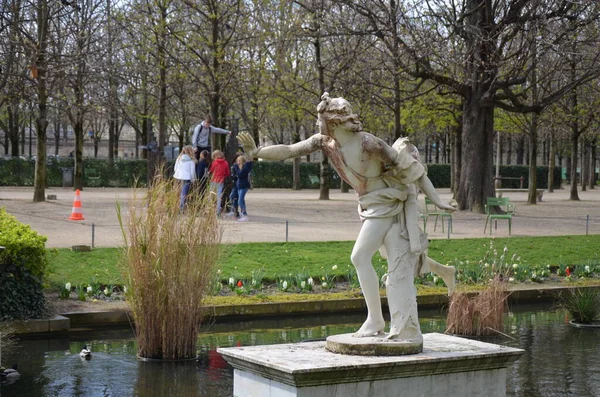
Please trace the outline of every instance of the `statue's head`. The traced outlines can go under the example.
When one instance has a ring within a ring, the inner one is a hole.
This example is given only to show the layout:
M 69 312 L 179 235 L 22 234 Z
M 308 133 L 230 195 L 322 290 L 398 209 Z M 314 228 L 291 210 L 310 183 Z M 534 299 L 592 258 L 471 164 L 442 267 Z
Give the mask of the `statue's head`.
M 319 126 L 321 134 L 326 135 L 330 135 L 333 130 L 340 125 L 345 124 L 350 131 L 357 132 L 362 129 L 362 125 L 358 120 L 358 116 L 354 114 L 351 106 L 348 101 L 343 98 L 330 98 L 328 93 L 326 91 L 322 96 L 321 101 L 317 107 L 318 117 L 317 125 Z

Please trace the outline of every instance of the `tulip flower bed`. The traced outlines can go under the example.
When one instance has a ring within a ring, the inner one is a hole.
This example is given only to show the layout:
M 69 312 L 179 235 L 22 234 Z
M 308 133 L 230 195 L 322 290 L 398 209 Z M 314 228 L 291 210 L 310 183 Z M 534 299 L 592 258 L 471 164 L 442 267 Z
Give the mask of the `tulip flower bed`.
M 209 291 L 213 296 L 234 295 L 252 296 L 257 295 L 296 293 L 306 294 L 329 293 L 359 289 L 356 273 L 349 259 L 353 241 L 339 242 L 270 243 L 248 243 L 236 245 L 224 245 Z M 568 282 L 575 283 L 600 281 L 600 258 L 596 247 L 600 246 L 600 235 L 585 236 L 533 237 L 519 237 L 492 239 L 433 240 L 430 245 L 429 256 L 444 264 L 456 266 L 458 284 L 477 286 L 485 283 L 495 274 L 501 271 L 509 277 L 509 283 Z M 52 250 L 47 281 L 54 291 L 65 293 L 65 285 L 68 281 L 72 286 L 68 296 L 80 299 L 118 299 L 122 294 L 124 282 L 121 269 L 117 265 L 120 259 L 120 250 L 116 248 L 100 248 L 87 252 L 74 252 L 66 249 Z M 442 290 L 443 282 L 434 275 L 427 275 L 414 281 L 421 286 L 436 286 Z M 380 279 L 386 272 L 386 263 L 377 253 L 372 261 Z

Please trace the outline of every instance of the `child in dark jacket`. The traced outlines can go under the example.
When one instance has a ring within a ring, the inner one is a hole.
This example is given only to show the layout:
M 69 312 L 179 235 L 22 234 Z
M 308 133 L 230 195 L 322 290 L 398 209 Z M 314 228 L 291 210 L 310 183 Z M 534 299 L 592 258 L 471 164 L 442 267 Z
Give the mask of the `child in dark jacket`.
M 229 197 L 229 203 L 231 207 L 230 212 L 227 213 L 227 216 L 234 216 L 239 219 L 238 202 L 238 197 L 237 182 L 238 176 L 240 169 L 237 163 L 237 159 L 239 156 L 239 154 L 236 154 L 233 164 L 230 169 L 231 175 L 231 184 L 232 182 L 231 191 Z
M 196 175 L 199 182 L 198 190 L 201 196 L 205 196 L 210 176 L 209 172 L 210 162 L 210 153 L 206 150 L 202 150 L 199 156 L 199 160 L 196 166 Z
M 215 150 L 212 154 L 212 158 L 213 160 L 210 166 L 211 180 L 211 192 L 216 193 L 217 199 L 217 216 L 221 214 L 222 205 L 221 201 L 224 188 L 225 179 L 230 175 L 230 171 L 229 166 L 227 162 L 224 157 L 224 154 L 219 150 Z
M 239 221 L 242 222 L 248 221 L 245 199 L 246 194 L 250 188 L 250 184 L 249 177 L 252 170 L 253 163 L 251 160 L 247 160 L 245 156 L 242 155 L 237 158 L 237 163 L 239 170 L 236 186 L 238 195 L 238 203 L 240 210 L 240 216 Z

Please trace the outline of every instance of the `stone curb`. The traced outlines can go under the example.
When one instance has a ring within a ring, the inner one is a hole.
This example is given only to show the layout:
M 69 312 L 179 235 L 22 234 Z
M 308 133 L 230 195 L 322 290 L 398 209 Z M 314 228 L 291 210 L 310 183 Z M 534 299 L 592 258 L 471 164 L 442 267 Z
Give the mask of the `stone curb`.
M 232 306 L 226 305 L 208 307 L 206 318 L 221 321 L 258 319 L 263 318 L 283 316 L 361 312 L 367 309 L 363 298 L 352 298 L 336 300 L 268 303 L 262 303 Z M 72 312 L 62 313 L 49 319 L 18 321 L 12 323 L 16 334 L 25 335 L 34 335 L 84 330 L 98 327 L 125 327 L 132 326 L 133 319 L 129 310 L 116 310 L 114 311 L 82 312 Z M 577 287 L 541 287 L 522 289 L 512 291 L 508 301 L 512 304 L 553 301 L 560 293 Z M 417 297 L 419 309 L 431 309 L 440 308 L 448 303 L 448 297 L 444 295 L 424 295 Z M 387 299 L 382 296 L 382 305 L 387 307 Z M 600 286 L 591 286 L 586 288 L 592 288 L 600 290 Z

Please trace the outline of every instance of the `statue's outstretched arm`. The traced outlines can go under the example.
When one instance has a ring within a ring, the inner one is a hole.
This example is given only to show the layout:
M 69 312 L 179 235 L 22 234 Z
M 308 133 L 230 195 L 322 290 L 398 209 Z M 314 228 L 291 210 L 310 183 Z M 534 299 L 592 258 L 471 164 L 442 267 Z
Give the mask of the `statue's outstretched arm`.
M 265 147 L 261 147 L 257 148 L 251 135 L 244 132 L 238 135 L 237 138 L 243 147 L 245 151 L 249 156 L 263 158 L 263 159 L 277 161 L 309 154 L 321 149 L 321 140 L 322 136 L 319 134 L 314 135 L 303 141 L 290 145 L 276 145 Z
M 450 211 L 456 211 L 456 208 L 448 203 L 442 200 L 438 194 L 429 178 L 425 173 L 422 177 L 417 180 L 417 184 L 423 193 L 438 207 L 445 210 Z

